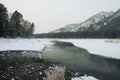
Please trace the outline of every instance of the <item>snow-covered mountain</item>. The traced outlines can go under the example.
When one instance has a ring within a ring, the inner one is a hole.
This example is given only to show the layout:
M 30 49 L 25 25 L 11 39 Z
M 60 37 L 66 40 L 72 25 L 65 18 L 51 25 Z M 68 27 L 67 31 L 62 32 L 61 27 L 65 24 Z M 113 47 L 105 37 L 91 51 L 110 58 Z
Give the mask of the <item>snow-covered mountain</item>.
M 51 33 L 65 32 L 73 32 L 84 31 L 89 29 L 90 25 L 93 25 L 100 22 L 101 21 L 113 15 L 115 13 L 113 11 L 107 12 L 103 12 L 103 11 L 91 17 L 85 21 L 81 23 L 75 24 L 70 24 L 62 28 L 56 30 Z M 95 30 L 99 29 L 99 26 L 98 26 L 94 28 Z
M 101 21 L 100 22 L 90 26 L 90 30 L 91 28 L 92 30 L 96 27 L 99 27 L 99 30 L 120 30 L 120 9 L 117 11 L 111 16 Z

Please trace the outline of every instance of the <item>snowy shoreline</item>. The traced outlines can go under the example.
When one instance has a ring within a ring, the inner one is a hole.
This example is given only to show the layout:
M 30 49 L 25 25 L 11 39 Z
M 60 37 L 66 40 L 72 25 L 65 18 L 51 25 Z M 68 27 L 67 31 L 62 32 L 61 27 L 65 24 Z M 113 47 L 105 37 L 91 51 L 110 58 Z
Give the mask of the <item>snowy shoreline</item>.
M 44 47 L 49 46 L 53 44 L 51 41 L 57 40 L 58 41 L 70 42 L 74 44 L 75 46 L 86 49 L 92 54 L 100 55 L 102 56 L 118 59 L 120 59 L 120 53 L 119 55 L 120 51 L 119 49 L 120 47 L 120 40 L 118 39 L 18 39 L 20 38 L 16 39 L 2 38 L 0 38 L 0 51 L 13 50 L 30 50 L 37 51 L 41 51 Z

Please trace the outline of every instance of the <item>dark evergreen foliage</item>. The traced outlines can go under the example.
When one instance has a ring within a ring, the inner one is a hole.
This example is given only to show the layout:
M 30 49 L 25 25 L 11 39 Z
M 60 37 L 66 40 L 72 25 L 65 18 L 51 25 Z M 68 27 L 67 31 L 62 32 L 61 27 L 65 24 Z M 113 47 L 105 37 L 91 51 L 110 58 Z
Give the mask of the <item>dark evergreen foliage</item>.
M 2 4 L 0 4 L 0 37 L 29 37 L 33 34 L 34 30 L 34 23 L 30 23 L 30 22 L 23 19 L 23 15 L 16 10 L 12 15 L 13 16 L 9 17 L 8 16 L 7 8 Z
M 0 3 L 0 37 L 4 36 L 5 34 L 8 21 L 8 18 L 7 9 L 4 5 Z
M 42 34 L 38 34 L 34 35 L 36 39 L 37 38 L 120 38 L 120 30 L 106 30 L 102 31 L 89 31 L 75 32 L 69 32 L 55 33 Z

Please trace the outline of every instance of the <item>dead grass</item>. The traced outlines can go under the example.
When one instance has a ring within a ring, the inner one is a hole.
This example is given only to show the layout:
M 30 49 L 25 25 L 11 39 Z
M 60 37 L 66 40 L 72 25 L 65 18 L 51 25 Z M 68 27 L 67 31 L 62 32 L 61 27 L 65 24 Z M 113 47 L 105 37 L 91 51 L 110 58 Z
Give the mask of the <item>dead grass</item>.
M 47 80 L 66 80 L 64 79 L 65 71 L 65 67 L 59 67 L 55 66 L 57 67 L 49 67 L 49 69 L 45 71 L 45 72 L 47 76 Z

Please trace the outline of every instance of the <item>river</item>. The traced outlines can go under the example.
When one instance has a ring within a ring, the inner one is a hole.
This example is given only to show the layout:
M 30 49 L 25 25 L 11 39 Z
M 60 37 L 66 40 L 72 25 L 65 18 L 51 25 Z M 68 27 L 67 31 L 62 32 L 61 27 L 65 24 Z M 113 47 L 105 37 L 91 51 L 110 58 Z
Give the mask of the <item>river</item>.
M 89 53 L 86 49 L 77 47 L 72 44 L 73 43 L 65 42 L 55 41 L 53 45 L 47 47 L 43 53 L 42 56 L 46 59 L 53 62 L 65 65 L 66 66 L 70 69 L 74 71 L 76 71 L 90 75 L 95 77 L 101 80 L 120 80 L 120 60 L 110 58 L 97 55 Z

